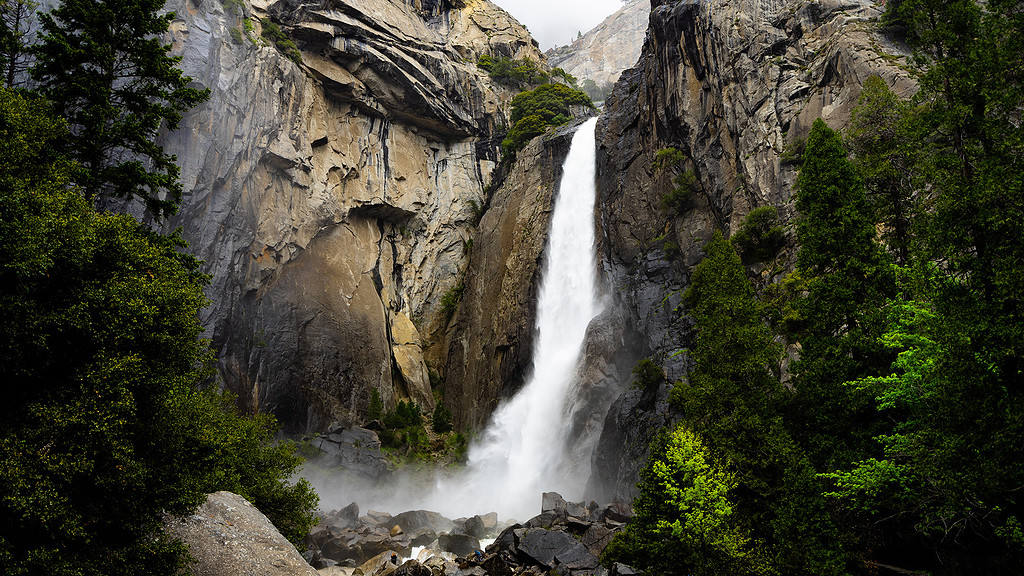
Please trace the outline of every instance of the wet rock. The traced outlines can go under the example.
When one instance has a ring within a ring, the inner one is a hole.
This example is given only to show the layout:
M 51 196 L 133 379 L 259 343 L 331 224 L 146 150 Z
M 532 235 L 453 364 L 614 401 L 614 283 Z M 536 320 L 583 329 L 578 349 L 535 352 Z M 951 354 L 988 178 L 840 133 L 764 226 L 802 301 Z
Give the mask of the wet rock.
M 415 560 L 409 560 L 404 563 L 393 572 L 393 576 L 433 576 L 431 569 Z
M 464 529 L 465 533 L 478 539 L 484 538 L 487 534 L 487 531 L 481 516 L 474 516 L 467 519 L 464 524 Z
M 407 533 L 415 533 L 426 528 L 437 533 L 452 531 L 455 526 L 453 521 L 436 512 L 424 510 L 416 510 L 401 513 L 389 519 L 390 522 L 401 527 L 401 529 Z
M 480 544 L 478 539 L 472 536 L 464 534 L 442 534 L 438 536 L 438 547 L 445 551 L 451 552 L 456 555 L 464 557 L 472 555 L 476 550 L 480 549 Z
M 322 523 L 335 528 L 347 528 L 357 524 L 359 517 L 359 508 L 357 503 L 353 502 L 344 508 L 327 513 Z
M 532 518 L 526 522 L 526 526 L 532 528 L 547 528 L 552 526 L 557 520 L 565 518 L 564 510 L 559 511 L 553 510 L 548 510 Z
M 503 530 L 497 537 L 493 543 L 488 547 L 488 551 L 497 550 L 515 550 L 518 545 L 520 535 L 526 533 L 523 529 L 523 525 L 517 523 L 511 525 Z

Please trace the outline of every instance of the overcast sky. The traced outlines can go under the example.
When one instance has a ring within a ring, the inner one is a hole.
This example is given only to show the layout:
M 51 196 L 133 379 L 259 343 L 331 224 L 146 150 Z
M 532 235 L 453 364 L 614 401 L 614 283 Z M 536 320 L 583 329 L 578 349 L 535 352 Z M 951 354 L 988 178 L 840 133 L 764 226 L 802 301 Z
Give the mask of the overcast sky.
M 547 50 L 555 46 L 567 44 L 575 39 L 577 32 L 587 32 L 625 4 L 620 0 L 491 0 L 507 11 L 528 28 L 533 36 L 540 44 L 541 50 Z

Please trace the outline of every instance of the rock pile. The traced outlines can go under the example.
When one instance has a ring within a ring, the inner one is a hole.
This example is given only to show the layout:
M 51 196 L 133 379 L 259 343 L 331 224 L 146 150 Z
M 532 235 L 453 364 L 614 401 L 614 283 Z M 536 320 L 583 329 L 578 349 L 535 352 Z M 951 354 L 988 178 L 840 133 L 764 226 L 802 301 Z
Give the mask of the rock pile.
M 371 511 L 359 517 L 357 504 L 327 514 L 306 540 L 310 550 L 304 556 L 326 576 L 483 576 L 542 575 L 556 572 L 564 576 L 622 576 L 637 574 L 631 567 L 617 564 L 610 570 L 599 565 L 599 555 L 632 515 L 628 504 L 615 503 L 602 507 L 593 502 L 588 505 L 569 502 L 554 492 L 543 494 L 541 513 L 525 522 L 502 526 L 495 513 L 452 520 L 430 511 L 411 511 L 395 515 Z M 399 559 L 411 556 L 413 547 L 424 547 L 415 558 L 404 562 Z M 480 541 L 491 538 L 495 540 L 483 551 Z

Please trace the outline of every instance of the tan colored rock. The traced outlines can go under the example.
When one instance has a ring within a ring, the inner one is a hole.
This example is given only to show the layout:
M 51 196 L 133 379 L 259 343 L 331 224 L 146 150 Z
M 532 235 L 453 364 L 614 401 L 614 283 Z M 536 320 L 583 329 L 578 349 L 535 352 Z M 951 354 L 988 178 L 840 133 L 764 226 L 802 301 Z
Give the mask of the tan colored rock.
M 264 515 L 241 496 L 228 492 L 219 492 L 208 495 L 207 500 L 192 515 L 179 518 L 171 517 L 164 520 L 167 533 L 185 542 L 194 560 L 190 568 L 196 576 L 317 576 L 317 571 L 310 567 L 291 543 L 284 538 Z
M 365 413 L 373 389 L 378 389 L 387 408 L 405 396 L 433 408 L 426 359 L 443 362 L 437 351 L 447 322 L 438 315 L 442 294 L 457 284 L 468 263 L 463 244 L 474 234 L 474 206 L 484 205 L 483 189 L 499 156 L 500 130 L 507 124 L 506 107 L 514 92 L 492 82 L 474 63 L 482 52 L 542 58 L 525 29 L 491 2 L 472 0 L 463 9 L 446 9 L 447 4 L 390 0 L 337 0 L 325 6 L 262 0 L 233 4 L 171 0 L 167 8 L 177 14 L 171 40 L 185 73 L 211 89 L 210 101 L 187 114 L 178 129 L 162 138 L 166 151 L 180 158 L 185 195 L 178 214 L 167 222 L 167 229 L 179 227 L 213 280 L 207 291 L 212 301 L 202 319 L 218 353 L 220 376 L 248 409 L 274 412 L 291 432 L 327 430 L 332 422 L 351 423 Z M 295 64 L 256 33 L 237 42 L 231 38 L 260 17 L 273 17 L 300 47 L 303 63 Z

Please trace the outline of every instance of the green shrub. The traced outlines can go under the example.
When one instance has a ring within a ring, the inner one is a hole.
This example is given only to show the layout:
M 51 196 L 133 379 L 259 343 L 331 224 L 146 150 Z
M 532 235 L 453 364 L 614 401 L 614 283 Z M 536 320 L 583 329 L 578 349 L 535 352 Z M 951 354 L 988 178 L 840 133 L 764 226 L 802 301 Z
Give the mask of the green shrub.
M 532 86 L 548 82 L 550 77 L 548 73 L 543 70 L 536 61 L 528 58 L 518 59 L 513 59 L 500 56 L 495 57 L 485 54 L 478 57 L 477 66 L 486 71 L 491 78 L 503 84 L 518 86 Z
M 697 181 L 695 173 L 691 170 L 687 170 L 676 176 L 673 180 L 674 187 L 662 196 L 662 203 L 665 208 L 676 215 L 683 215 L 693 208 L 696 196 L 696 191 Z
M 453 429 L 452 422 L 452 414 L 440 399 L 436 404 L 436 406 L 432 416 L 432 428 L 434 432 L 441 434 L 451 431 Z
M 765 261 L 771 259 L 785 243 L 785 236 L 784 229 L 778 225 L 777 210 L 772 206 L 764 206 L 752 210 L 743 221 L 740 227 L 730 240 L 740 253 L 744 264 L 748 264 Z
M 465 287 L 464 283 L 460 281 L 458 284 L 450 288 L 441 298 L 441 306 L 440 311 L 442 316 L 446 322 L 450 321 L 456 310 L 462 298 Z
M 378 420 L 382 418 L 384 412 L 382 399 L 379 390 L 375 388 L 371 392 L 371 396 L 368 409 L 367 416 L 369 420 Z
M 786 144 L 780 157 L 780 161 L 782 165 L 797 165 L 801 164 L 804 151 L 806 147 L 806 138 L 798 138 Z
M 261 36 L 271 41 L 284 55 L 298 64 L 302 63 L 301 53 L 292 39 L 281 29 L 279 25 L 267 18 L 261 18 L 260 22 L 262 26 Z
M 544 84 L 531 91 L 522 92 L 513 98 L 511 117 L 512 127 L 502 143 L 503 152 L 508 156 L 514 156 L 515 152 L 522 149 L 530 140 L 546 131 L 549 127 L 561 125 L 571 120 L 571 106 L 594 106 L 588 96 L 582 91 L 563 84 Z
M 624 530 L 616 536 L 602 554 L 601 561 L 608 566 L 615 562 L 623 562 L 651 574 L 709 576 L 768 574 L 770 570 L 756 551 L 757 547 L 740 525 L 732 495 L 737 485 L 733 476 L 711 457 L 699 436 L 682 426 L 656 439 L 652 445 L 649 465 L 641 472 L 640 493 L 634 501 L 634 516 Z
M 651 358 L 644 358 L 635 366 L 632 372 L 634 377 L 633 384 L 634 387 L 642 390 L 648 391 L 656 389 L 664 380 L 664 374 L 661 367 L 656 364 Z
M 681 151 L 673 147 L 668 147 L 656 151 L 655 159 L 652 163 L 652 170 L 656 171 L 660 171 L 668 169 L 672 169 L 683 164 L 685 157 Z

